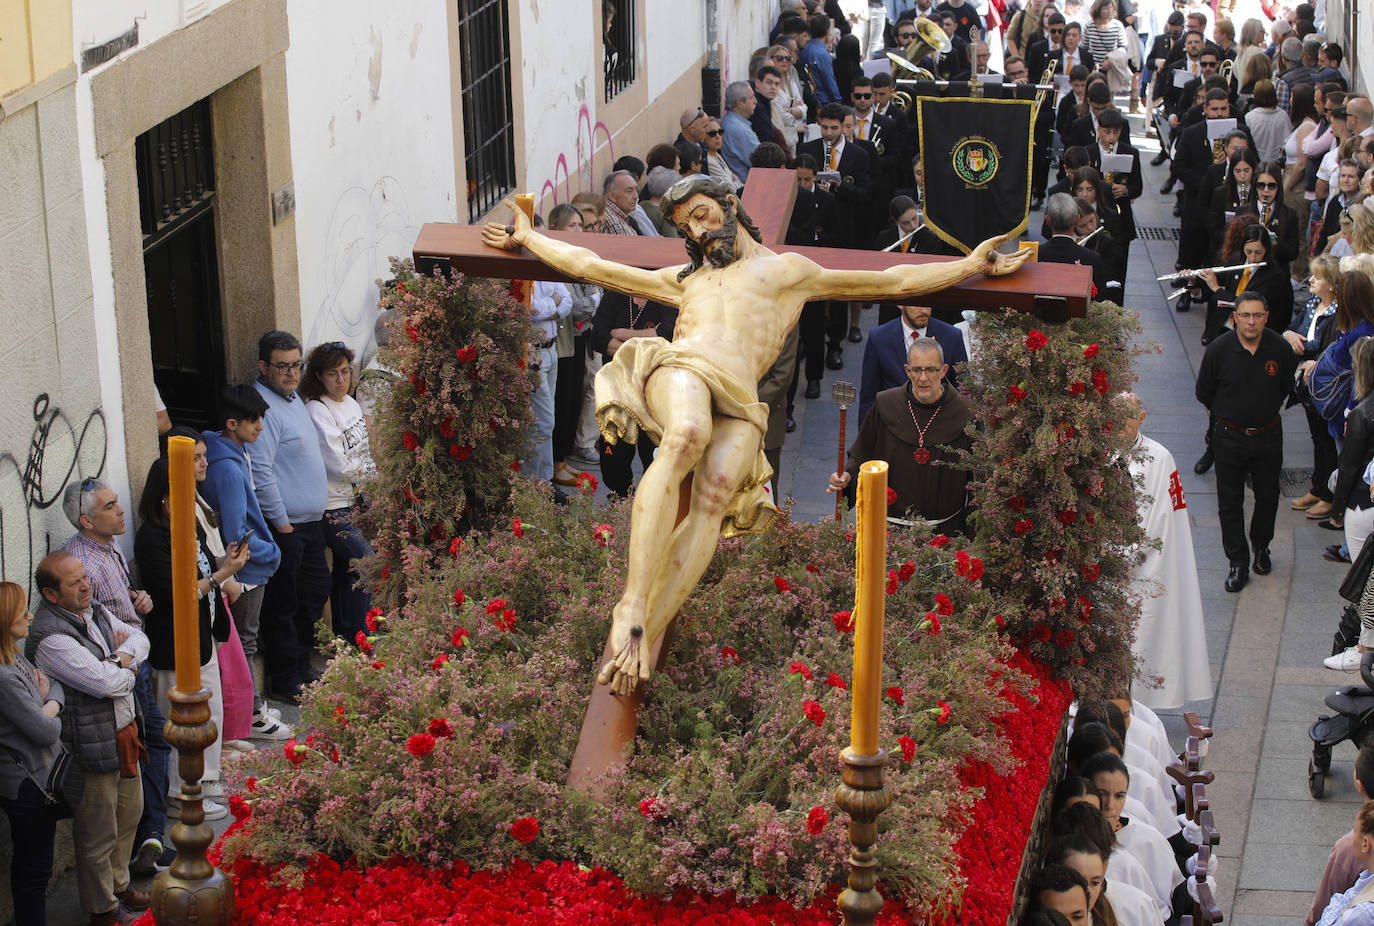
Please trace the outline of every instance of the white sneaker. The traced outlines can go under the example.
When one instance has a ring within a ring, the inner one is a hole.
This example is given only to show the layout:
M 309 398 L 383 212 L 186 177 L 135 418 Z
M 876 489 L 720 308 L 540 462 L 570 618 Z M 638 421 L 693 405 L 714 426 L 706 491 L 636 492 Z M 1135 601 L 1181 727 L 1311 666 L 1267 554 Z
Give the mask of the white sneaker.
M 283 741 L 293 738 L 295 734 L 290 726 L 275 719 L 261 715 L 252 722 L 250 738 Z
M 246 754 L 250 754 L 257 751 L 253 744 L 247 740 L 225 740 L 222 745 L 224 756 L 231 753 Z
M 265 703 L 262 709 L 259 713 L 260 716 L 264 716 L 277 721 L 282 720 L 282 715 L 279 709 Z
M 206 822 L 221 820 L 228 816 L 229 811 L 226 805 L 211 799 L 207 796 L 202 799 L 202 806 Z M 173 804 L 178 808 L 176 812 L 179 818 L 181 803 L 175 796 L 169 803 L 169 816 L 172 812 L 171 807 Z M 206 787 L 203 782 L 202 788 Z
M 223 801 L 227 798 L 224 788 L 221 782 L 213 780 L 201 780 L 202 797 L 206 800 Z
M 1357 646 L 1352 646 L 1344 651 L 1329 657 L 1323 660 L 1323 665 L 1329 669 L 1348 672 L 1354 672 L 1359 670 L 1362 656 Z

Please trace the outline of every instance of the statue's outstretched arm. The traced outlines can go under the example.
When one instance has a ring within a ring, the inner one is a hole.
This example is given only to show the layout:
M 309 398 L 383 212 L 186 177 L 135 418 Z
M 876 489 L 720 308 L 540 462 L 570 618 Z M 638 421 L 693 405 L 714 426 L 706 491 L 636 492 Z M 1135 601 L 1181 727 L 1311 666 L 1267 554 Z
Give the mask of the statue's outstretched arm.
M 996 249 L 1007 240 L 1007 236 L 999 236 L 983 242 L 964 259 L 920 264 L 902 264 L 879 271 L 821 269 L 803 284 L 808 291 L 805 299 L 812 301 L 820 299 L 853 300 L 875 299 L 884 297 L 915 296 L 944 289 L 980 273 L 989 276 L 1000 276 L 1015 272 L 1031 254 L 1029 246 L 1011 254 L 1002 254 Z
M 512 209 L 513 217 L 510 224 L 488 223 L 481 233 L 486 245 L 506 250 L 513 250 L 523 246 L 546 265 L 577 279 L 630 295 L 650 299 L 667 305 L 680 306 L 681 287 L 676 278 L 678 267 L 650 271 L 603 259 L 591 250 L 542 235 L 532 227 L 527 216 L 508 198 L 504 203 Z

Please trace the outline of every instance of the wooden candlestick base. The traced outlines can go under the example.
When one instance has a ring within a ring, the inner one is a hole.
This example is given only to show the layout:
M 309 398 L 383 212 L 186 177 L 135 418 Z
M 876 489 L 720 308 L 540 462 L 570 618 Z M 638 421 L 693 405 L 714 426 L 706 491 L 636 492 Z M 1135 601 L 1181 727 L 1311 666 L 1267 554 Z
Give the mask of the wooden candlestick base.
M 891 804 L 893 797 L 891 789 L 884 779 L 884 770 L 887 763 L 887 752 L 880 748 L 875 755 L 860 756 L 847 747 L 842 753 L 842 783 L 835 792 L 836 804 L 850 816 L 849 832 L 852 848 L 849 859 L 848 886 L 836 900 L 845 926 L 871 926 L 885 903 L 877 889 L 877 864 L 872 848 L 877 836 L 877 817 Z
M 211 717 L 209 705 L 211 695 L 207 688 L 189 695 L 174 687 L 168 694 L 172 705 L 166 729 L 166 739 L 179 753 L 178 767 L 182 780 L 180 821 L 170 831 L 178 853 L 169 870 L 158 873 L 152 888 L 151 914 L 157 926 L 229 926 L 235 915 L 235 894 L 232 880 L 209 863 L 207 851 L 214 838 L 213 828 L 205 823 L 200 781 L 204 771 L 204 750 L 215 741 L 218 731 Z

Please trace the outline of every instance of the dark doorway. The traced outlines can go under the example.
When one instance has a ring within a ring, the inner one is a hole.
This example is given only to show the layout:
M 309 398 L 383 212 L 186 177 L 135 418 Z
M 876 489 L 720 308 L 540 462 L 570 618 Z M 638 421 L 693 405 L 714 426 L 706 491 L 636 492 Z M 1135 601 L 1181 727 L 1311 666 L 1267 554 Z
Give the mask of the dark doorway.
M 214 177 L 209 101 L 204 99 L 138 137 L 136 149 L 148 314 L 155 382 L 173 422 L 203 428 L 217 424 L 218 396 L 225 382 L 215 223 Z

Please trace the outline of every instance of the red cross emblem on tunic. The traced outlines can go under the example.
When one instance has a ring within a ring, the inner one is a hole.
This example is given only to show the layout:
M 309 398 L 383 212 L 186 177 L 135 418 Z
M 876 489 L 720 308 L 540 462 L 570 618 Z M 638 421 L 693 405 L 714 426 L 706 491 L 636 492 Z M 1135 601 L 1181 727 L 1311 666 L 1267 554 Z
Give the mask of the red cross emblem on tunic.
M 1174 511 L 1186 509 L 1186 501 L 1177 469 L 1171 474 L 1170 481 L 1169 494 L 1171 498 Z

